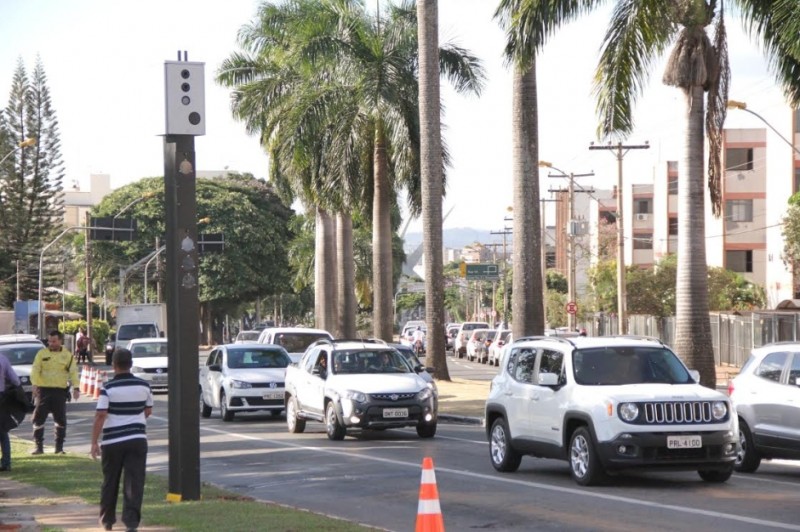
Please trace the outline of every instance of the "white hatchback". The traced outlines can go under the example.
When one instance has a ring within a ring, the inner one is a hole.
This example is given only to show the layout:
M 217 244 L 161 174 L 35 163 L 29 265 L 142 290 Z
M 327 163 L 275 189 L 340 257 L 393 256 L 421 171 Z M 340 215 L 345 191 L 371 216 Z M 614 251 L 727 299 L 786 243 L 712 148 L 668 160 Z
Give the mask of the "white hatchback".
M 164 391 L 168 390 L 168 344 L 166 338 L 140 338 L 129 341 L 126 347 L 132 354 L 132 364 L 131 373 L 136 376 L 148 382 L 153 390 L 159 389 Z
M 236 412 L 249 412 L 266 410 L 276 417 L 285 409 L 284 393 L 286 368 L 291 364 L 291 358 L 282 346 L 254 343 L 246 344 L 228 344 L 215 347 L 200 370 L 199 378 L 201 397 L 201 416 L 210 417 L 213 408 L 219 408 L 223 421 L 233 421 Z

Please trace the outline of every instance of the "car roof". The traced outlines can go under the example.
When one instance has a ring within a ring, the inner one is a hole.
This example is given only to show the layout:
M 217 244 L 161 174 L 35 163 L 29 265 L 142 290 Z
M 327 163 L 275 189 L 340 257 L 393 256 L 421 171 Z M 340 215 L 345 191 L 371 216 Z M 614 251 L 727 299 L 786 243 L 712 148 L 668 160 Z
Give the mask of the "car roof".
M 27 340 L 25 341 L 0 343 L 0 349 L 4 348 L 25 347 L 37 347 L 41 350 L 44 346 L 39 340 L 33 341 Z
M 752 355 L 760 357 L 771 353 L 789 351 L 800 351 L 800 342 L 792 341 L 783 341 L 781 342 L 776 342 L 760 346 L 752 349 Z
M 334 336 L 328 331 L 321 329 L 298 327 L 269 327 L 261 331 L 262 333 L 267 331 L 271 332 L 284 333 L 299 333 L 322 334 L 327 334 L 332 337 Z
M 246 342 L 223 344 L 216 346 L 217 348 L 236 349 L 250 348 L 257 349 L 270 349 L 286 351 L 286 349 L 282 346 L 274 344 L 269 344 L 261 343 L 254 341 L 250 341 Z
M 129 345 L 132 345 L 144 343 L 167 343 L 169 339 L 165 338 L 160 337 L 156 338 L 140 338 L 132 339 L 128 341 Z
M 261 330 L 242 330 L 238 332 L 237 335 L 246 334 L 259 334 L 263 331 Z
M 42 343 L 36 335 L 30 334 L 21 333 L 19 334 L 6 334 L 0 335 L 0 344 L 14 343 L 29 342 L 37 342 Z
M 521 345 L 533 343 L 538 344 L 544 343 L 554 345 L 563 345 L 568 344 L 576 348 L 590 348 L 616 346 L 661 346 L 666 347 L 659 339 L 641 336 L 609 336 L 579 337 L 545 336 L 536 336 L 534 337 L 524 337 L 514 341 L 512 345 Z

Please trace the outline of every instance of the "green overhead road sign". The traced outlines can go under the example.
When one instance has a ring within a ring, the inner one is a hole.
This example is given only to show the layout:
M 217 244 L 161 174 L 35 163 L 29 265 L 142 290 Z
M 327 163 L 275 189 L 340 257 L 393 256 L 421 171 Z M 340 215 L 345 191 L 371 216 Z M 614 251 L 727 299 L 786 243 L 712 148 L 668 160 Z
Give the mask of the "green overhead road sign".
M 499 266 L 496 264 L 466 264 L 466 274 L 465 276 L 466 280 L 488 280 L 493 281 L 499 279 Z

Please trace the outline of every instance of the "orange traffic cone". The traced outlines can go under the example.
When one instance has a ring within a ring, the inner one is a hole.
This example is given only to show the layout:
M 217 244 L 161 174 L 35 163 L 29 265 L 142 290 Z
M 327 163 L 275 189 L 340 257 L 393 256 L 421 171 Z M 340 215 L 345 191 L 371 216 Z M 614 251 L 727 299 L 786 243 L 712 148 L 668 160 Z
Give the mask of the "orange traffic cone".
M 86 395 L 90 397 L 93 395 L 95 387 L 96 382 L 95 381 L 96 373 L 97 369 L 91 368 L 89 371 L 87 378 L 87 386 Z
M 81 370 L 80 377 L 79 390 L 82 395 L 85 395 L 87 392 L 87 377 L 88 369 L 86 365 L 84 365 Z
M 439 501 L 438 490 L 435 477 L 432 458 L 426 456 L 423 461 L 421 482 L 419 496 L 418 511 L 416 525 L 416 532 L 444 532 L 445 529 Z
M 98 371 L 97 370 L 95 386 L 93 393 L 93 399 L 95 400 L 99 399 L 101 389 L 104 382 L 104 372 Z

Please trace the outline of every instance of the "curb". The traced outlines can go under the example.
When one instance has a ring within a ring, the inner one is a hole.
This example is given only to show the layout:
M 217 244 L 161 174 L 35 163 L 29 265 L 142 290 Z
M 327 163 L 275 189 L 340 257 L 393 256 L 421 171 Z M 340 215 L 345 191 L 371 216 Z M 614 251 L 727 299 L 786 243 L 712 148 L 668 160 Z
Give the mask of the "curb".
M 445 423 L 454 424 L 471 425 L 475 425 L 484 426 L 484 419 L 479 417 L 465 416 L 450 414 L 439 414 L 437 419 Z

